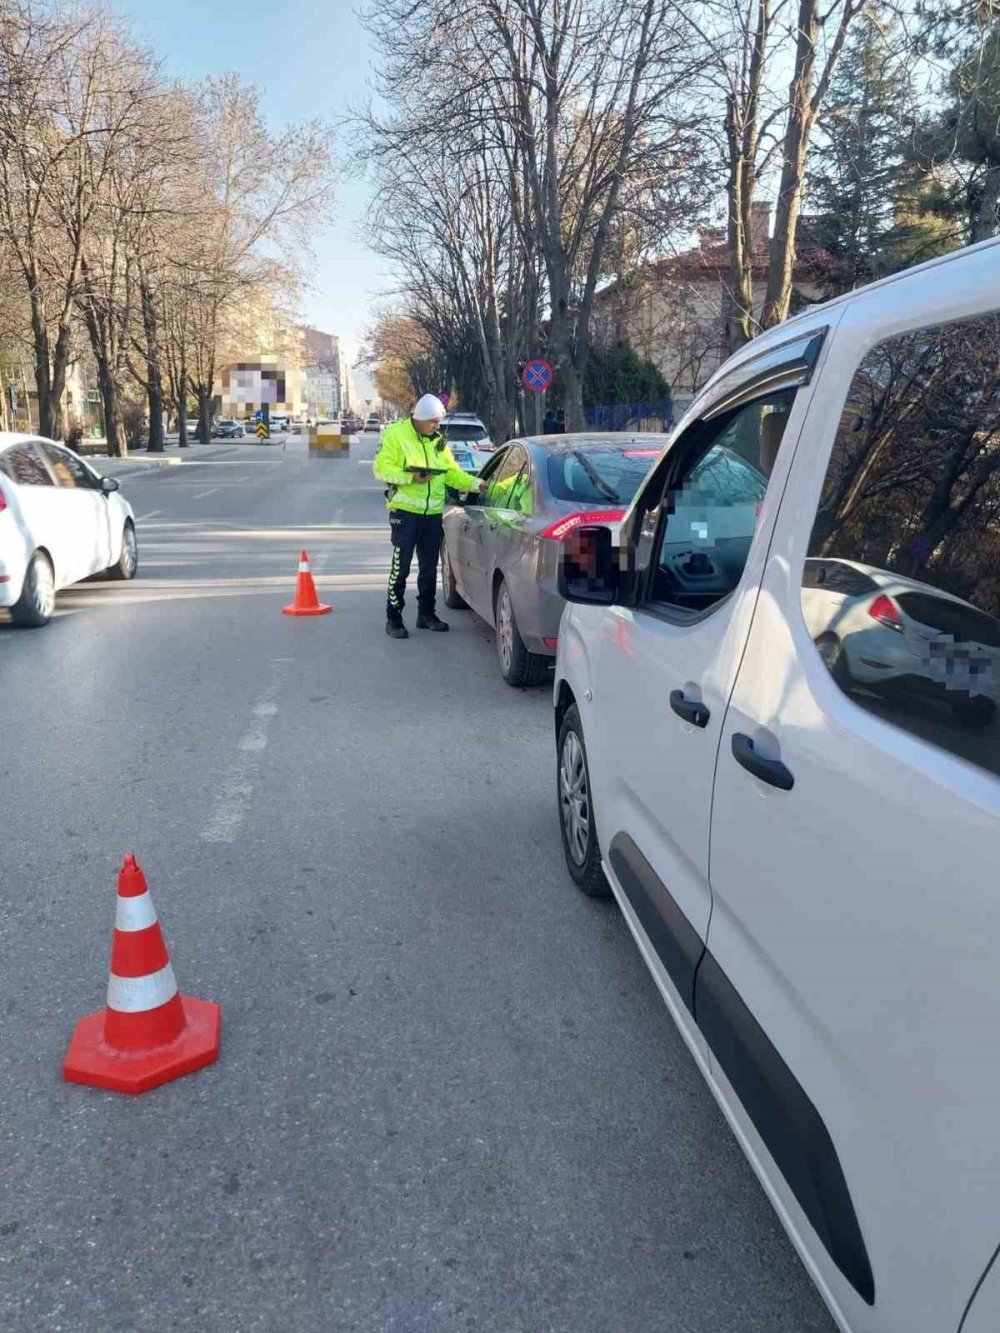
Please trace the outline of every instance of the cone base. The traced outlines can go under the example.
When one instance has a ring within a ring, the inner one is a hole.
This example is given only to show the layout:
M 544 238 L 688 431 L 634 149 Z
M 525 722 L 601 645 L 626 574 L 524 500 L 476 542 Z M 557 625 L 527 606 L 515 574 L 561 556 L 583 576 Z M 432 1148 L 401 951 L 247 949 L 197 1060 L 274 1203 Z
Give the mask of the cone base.
M 313 608 L 300 608 L 292 604 L 282 608 L 282 614 L 292 616 L 318 616 L 332 612 L 332 605 L 320 604 Z
M 64 1062 L 63 1075 L 66 1081 L 132 1094 L 139 1094 L 210 1064 L 218 1058 L 220 1046 L 221 1011 L 219 1004 L 181 995 L 186 1022 L 185 1028 L 173 1043 L 136 1054 L 123 1053 L 108 1046 L 104 1040 L 104 1009 L 83 1018 L 77 1024 Z

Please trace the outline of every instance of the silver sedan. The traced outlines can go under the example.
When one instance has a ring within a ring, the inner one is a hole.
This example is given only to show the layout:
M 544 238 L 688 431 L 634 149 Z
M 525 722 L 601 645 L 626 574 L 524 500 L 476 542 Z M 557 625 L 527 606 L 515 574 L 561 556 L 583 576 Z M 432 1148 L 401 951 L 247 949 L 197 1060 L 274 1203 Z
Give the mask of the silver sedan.
M 595 523 L 608 525 L 615 532 L 632 498 L 666 444 L 668 436 L 585 433 L 513 440 L 496 452 L 479 474 L 491 483 L 487 491 L 445 511 L 443 523 L 442 572 L 445 605 L 454 609 L 468 606 L 496 629 L 497 651 L 504 680 L 515 687 L 542 683 L 555 656 L 563 601 L 556 586 L 562 539 L 577 527 Z

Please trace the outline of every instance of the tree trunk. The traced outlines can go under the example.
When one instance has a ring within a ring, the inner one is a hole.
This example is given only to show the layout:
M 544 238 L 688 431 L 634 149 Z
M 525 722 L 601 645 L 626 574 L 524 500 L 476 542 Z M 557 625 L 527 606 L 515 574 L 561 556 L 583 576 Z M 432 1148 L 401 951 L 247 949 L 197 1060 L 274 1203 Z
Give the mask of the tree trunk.
M 164 394 L 157 314 L 154 294 L 144 281 L 141 287 L 141 299 L 146 346 L 147 388 L 149 427 L 147 451 L 156 453 L 164 451 Z
M 970 221 L 970 242 L 973 243 L 996 236 L 1000 227 L 1000 164 L 995 163 L 988 166 L 979 189 Z
M 56 438 L 62 434 L 60 427 L 61 399 L 65 376 L 65 366 L 58 384 L 53 371 L 48 330 L 42 305 L 36 289 L 31 295 L 31 317 L 33 340 L 33 367 L 38 404 L 39 434 L 47 438 Z
M 99 367 L 99 382 L 105 421 L 105 431 L 109 457 L 126 457 L 128 453 L 128 444 L 125 432 L 121 406 L 120 393 L 116 377 L 107 367 Z
M 179 390 L 176 395 L 176 404 L 178 415 L 178 448 L 189 448 L 187 409 L 187 387 L 186 365 L 182 358 L 179 370 Z
M 210 441 L 210 388 L 206 385 L 198 385 L 196 390 L 198 402 L 198 415 L 197 438 L 200 443 L 207 445 Z

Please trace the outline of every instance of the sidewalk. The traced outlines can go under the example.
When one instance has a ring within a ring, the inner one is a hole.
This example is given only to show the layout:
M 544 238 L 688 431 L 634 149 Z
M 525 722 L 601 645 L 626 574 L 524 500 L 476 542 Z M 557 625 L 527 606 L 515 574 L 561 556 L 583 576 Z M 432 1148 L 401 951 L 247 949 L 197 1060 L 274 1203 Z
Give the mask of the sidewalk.
M 228 443 L 203 445 L 195 444 L 180 450 L 175 442 L 168 442 L 163 453 L 149 453 L 142 449 L 136 450 L 124 458 L 111 458 L 88 454 L 87 460 L 100 474 L 116 477 L 141 474 L 153 468 L 211 461 L 235 455 L 239 449 Z

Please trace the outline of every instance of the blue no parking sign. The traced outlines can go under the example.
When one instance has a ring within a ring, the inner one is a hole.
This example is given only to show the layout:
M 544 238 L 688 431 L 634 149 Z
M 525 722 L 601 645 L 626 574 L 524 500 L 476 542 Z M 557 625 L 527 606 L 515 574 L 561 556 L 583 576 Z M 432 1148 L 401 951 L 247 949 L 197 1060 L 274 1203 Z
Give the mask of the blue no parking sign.
M 547 361 L 541 358 L 535 358 L 525 364 L 522 376 L 523 383 L 527 389 L 537 393 L 546 391 L 550 386 L 554 377 L 554 371 L 552 365 Z

